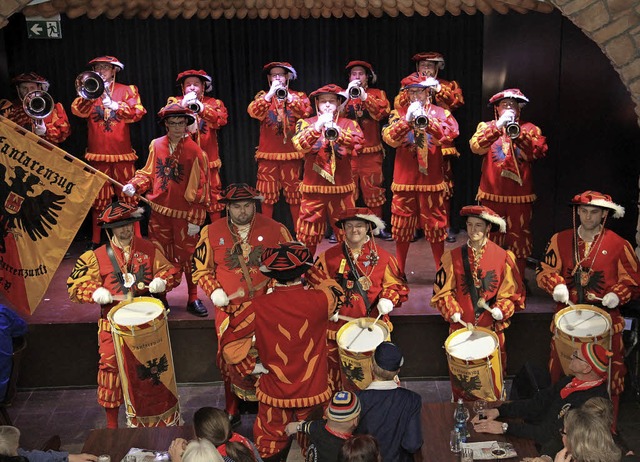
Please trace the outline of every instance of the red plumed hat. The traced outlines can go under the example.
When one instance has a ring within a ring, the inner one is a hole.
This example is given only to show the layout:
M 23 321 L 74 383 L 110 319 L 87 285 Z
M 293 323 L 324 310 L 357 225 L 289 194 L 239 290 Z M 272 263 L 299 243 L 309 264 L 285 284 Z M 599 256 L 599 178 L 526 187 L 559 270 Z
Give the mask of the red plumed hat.
M 469 205 L 471 206 L 466 206 L 461 209 L 460 214 L 461 216 L 472 217 L 477 217 L 482 219 L 497 227 L 501 233 L 506 233 L 506 221 L 490 208 L 482 205 Z
M 120 227 L 143 219 L 144 209 L 138 207 L 130 204 L 119 202 L 114 202 L 106 207 L 97 220 L 97 224 L 103 228 L 108 229 Z
M 345 94 L 345 90 L 339 86 L 334 84 L 328 84 L 319 88 L 310 94 L 309 95 L 310 98 L 314 99 L 323 94 L 336 94 L 340 98 L 342 102 L 346 101 L 347 97 Z
M 184 107 L 177 103 L 170 103 L 165 106 L 158 112 L 158 116 L 160 119 L 162 121 L 169 117 L 183 117 L 187 119 L 187 124 L 189 125 L 195 122 L 195 116 L 193 112 L 188 108 Z
M 625 208 L 613 202 L 611 197 L 612 196 L 595 191 L 588 190 L 573 197 L 570 204 L 575 206 L 584 205 L 588 205 L 607 209 L 613 211 L 613 218 L 619 218 L 623 217 L 625 213 Z
M 431 52 L 421 52 L 416 54 L 412 57 L 412 61 L 418 63 L 421 61 L 429 61 L 438 62 L 438 69 L 444 69 L 445 65 L 445 61 L 443 55 L 438 52 L 429 51 Z
M 345 68 L 348 74 L 353 67 L 360 66 L 366 69 L 370 85 L 371 84 L 375 84 L 377 80 L 377 76 L 375 73 L 371 64 L 365 61 L 359 60 L 353 60 L 348 63 Z
M 108 56 L 103 56 L 97 57 L 91 60 L 88 64 L 92 66 L 98 63 L 106 63 L 116 67 L 119 71 L 124 69 L 124 64 L 117 59 L 116 57 L 106 55 Z
M 233 183 L 226 187 L 222 192 L 219 202 L 228 203 L 228 202 L 253 200 L 260 201 L 264 199 L 258 190 L 245 183 Z
M 520 90 L 516 88 L 511 89 L 506 89 L 499 92 L 492 96 L 489 101 L 489 106 L 497 104 L 501 100 L 510 98 L 517 100 L 521 107 L 530 101 Z
M 267 75 L 273 67 L 280 67 L 286 69 L 291 75 L 290 80 L 295 80 L 297 77 L 297 72 L 290 63 L 286 62 L 282 62 L 274 61 L 276 62 L 271 62 L 263 66 L 263 70 Z
M 199 70 L 189 69 L 191 70 L 186 70 L 178 74 L 176 81 L 181 87 L 187 77 L 196 77 L 200 79 L 205 85 L 205 91 L 208 92 L 212 90 L 212 77 L 207 74 L 204 70 Z
M 356 207 L 352 208 L 348 208 L 341 211 L 336 222 L 336 227 L 343 229 L 344 223 L 349 220 L 359 220 L 364 221 L 370 224 L 373 234 L 378 235 L 380 231 L 385 229 L 385 223 L 369 209 L 365 207 Z
M 49 83 L 47 79 L 34 72 L 25 72 L 27 73 L 22 73 L 16 76 L 12 79 L 12 83 L 16 85 L 23 83 L 35 83 L 41 85 L 42 91 L 48 91 Z

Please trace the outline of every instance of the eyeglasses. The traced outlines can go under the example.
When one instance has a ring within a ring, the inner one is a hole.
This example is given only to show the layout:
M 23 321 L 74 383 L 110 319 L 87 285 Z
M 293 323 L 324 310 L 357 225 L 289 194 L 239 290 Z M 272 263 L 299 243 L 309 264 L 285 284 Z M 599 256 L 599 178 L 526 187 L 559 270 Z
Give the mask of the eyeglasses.
M 175 122 L 173 121 L 167 121 L 166 124 L 168 126 L 177 126 L 175 127 L 181 126 L 185 126 L 187 125 L 186 121 Z
M 589 364 L 587 361 L 579 357 L 578 358 L 577 352 L 574 351 L 571 356 L 572 359 L 576 359 L 578 360 L 586 363 Z

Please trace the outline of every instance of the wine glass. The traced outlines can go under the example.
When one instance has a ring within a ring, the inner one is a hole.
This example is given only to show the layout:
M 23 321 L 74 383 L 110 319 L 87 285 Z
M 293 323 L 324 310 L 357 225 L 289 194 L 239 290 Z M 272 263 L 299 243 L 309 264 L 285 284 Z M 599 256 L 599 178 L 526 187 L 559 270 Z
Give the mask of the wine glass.
M 482 420 L 487 418 L 485 411 L 486 411 L 487 407 L 487 401 L 481 399 L 476 401 L 473 404 L 473 409 L 479 420 Z

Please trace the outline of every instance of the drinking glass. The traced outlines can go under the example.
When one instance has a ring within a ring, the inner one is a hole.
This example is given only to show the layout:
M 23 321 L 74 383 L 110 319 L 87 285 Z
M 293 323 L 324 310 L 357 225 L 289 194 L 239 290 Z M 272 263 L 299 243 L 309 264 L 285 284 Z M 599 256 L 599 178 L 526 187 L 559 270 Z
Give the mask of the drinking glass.
M 473 462 L 473 450 L 470 448 L 462 448 L 461 457 L 461 462 Z
M 479 420 L 482 420 L 487 418 L 485 412 L 487 408 L 487 402 L 484 400 L 478 400 L 473 403 L 473 409 Z
M 459 453 L 461 450 L 460 444 L 461 442 L 461 436 L 459 431 L 453 430 L 450 433 L 450 444 L 451 452 L 455 453 Z

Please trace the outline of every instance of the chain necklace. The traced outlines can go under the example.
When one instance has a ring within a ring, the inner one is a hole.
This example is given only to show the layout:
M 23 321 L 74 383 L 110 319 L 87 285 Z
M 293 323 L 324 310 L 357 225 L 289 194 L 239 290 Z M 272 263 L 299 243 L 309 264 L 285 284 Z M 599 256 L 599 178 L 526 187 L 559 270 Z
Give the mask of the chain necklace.
M 479 271 L 480 262 L 485 252 L 487 239 L 485 238 L 479 249 L 474 248 L 471 244 L 470 240 L 467 241 L 467 246 L 471 249 L 472 253 L 472 259 L 471 263 L 472 267 L 472 276 L 476 289 L 480 289 L 482 286 L 482 282 L 479 277 Z
M 604 227 L 600 224 L 600 228 L 591 241 L 587 241 L 582 235 L 582 225 L 580 225 L 577 230 L 577 235 L 584 243 L 584 257 L 580 259 L 580 252 L 578 239 L 575 239 L 574 252 L 574 257 L 576 264 L 570 275 L 575 276 L 576 272 L 580 271 L 580 283 L 582 287 L 586 287 L 593 272 L 593 268 L 601 246 L 604 239 Z M 590 257 L 595 246 L 596 248 L 594 255 L 588 270 L 585 270 L 582 266 Z
M 245 261 L 248 262 L 252 248 L 249 241 L 254 227 L 255 217 L 256 217 L 255 212 L 250 223 L 245 225 L 235 225 L 229 216 L 229 229 L 235 241 L 231 251 L 236 254 L 240 255 L 241 254 Z
M 345 239 L 345 244 L 347 248 L 359 274 L 363 275 L 357 279 L 360 285 L 365 292 L 371 288 L 372 282 L 370 276 L 373 272 L 375 266 L 378 262 L 379 258 L 374 240 L 367 236 L 365 241 L 360 249 L 353 249 L 349 246 L 347 241 Z M 364 269 L 359 265 L 359 258 L 363 252 L 364 246 L 369 242 L 371 242 L 371 249 L 367 258 L 370 264 L 366 265 Z M 368 271 L 366 270 L 368 265 Z
M 114 251 L 114 255 L 120 271 L 123 277 L 123 286 L 128 289 L 135 285 L 136 279 L 135 275 L 130 272 L 129 266 L 132 260 L 133 251 L 133 238 L 129 246 L 122 246 L 115 235 L 109 235 L 109 237 L 112 248 L 121 250 L 123 258 L 119 258 L 118 253 Z

